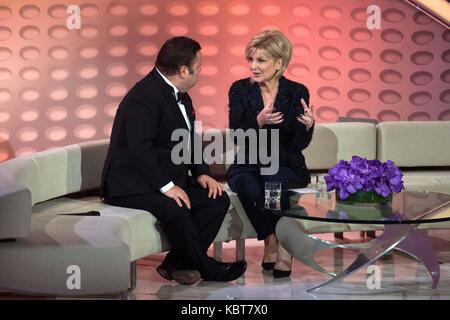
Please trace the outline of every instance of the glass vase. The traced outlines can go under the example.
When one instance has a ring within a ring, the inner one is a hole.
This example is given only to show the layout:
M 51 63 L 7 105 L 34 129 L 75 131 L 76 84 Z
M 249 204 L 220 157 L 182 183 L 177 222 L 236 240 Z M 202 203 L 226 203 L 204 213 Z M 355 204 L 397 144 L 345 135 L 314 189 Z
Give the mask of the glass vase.
M 339 196 L 339 191 L 337 191 L 336 194 L 336 201 L 343 203 L 352 204 L 375 204 L 373 205 L 380 204 L 384 204 L 391 203 L 392 201 L 392 193 L 391 193 L 386 197 L 384 197 L 378 194 L 374 191 L 358 191 L 355 193 L 351 194 L 345 199 L 341 199 Z

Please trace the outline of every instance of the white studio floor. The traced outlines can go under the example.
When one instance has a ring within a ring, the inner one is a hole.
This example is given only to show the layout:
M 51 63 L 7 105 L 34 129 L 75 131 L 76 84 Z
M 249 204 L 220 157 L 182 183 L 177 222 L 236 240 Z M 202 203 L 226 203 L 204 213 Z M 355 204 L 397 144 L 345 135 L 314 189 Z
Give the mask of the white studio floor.
M 433 246 L 436 250 L 440 261 L 441 275 L 437 289 L 431 289 L 431 276 L 423 265 L 414 259 L 400 252 L 396 251 L 387 258 L 378 260 L 375 264 L 380 272 L 380 288 L 369 289 L 367 283 L 373 273 L 368 274 L 366 269 L 360 270 L 343 281 L 331 286 L 321 289 L 319 293 L 308 293 L 307 289 L 328 280 L 328 276 L 322 274 L 297 261 L 293 262 L 293 270 L 290 278 L 274 279 L 270 272 L 262 271 L 261 262 L 263 251 L 263 241 L 246 240 L 246 259 L 248 263 L 248 268 L 244 276 L 235 281 L 227 283 L 209 282 L 200 282 L 191 286 L 181 285 L 173 281 L 168 281 L 161 278 L 154 268 L 162 261 L 164 254 L 160 254 L 147 257 L 138 261 L 136 289 L 129 295 L 129 299 L 144 300 L 238 300 L 242 299 L 261 300 L 269 299 L 274 300 L 356 300 L 360 299 L 367 300 L 411 300 L 450 300 L 450 230 L 431 230 L 429 234 Z M 354 251 L 338 249 L 319 251 L 316 256 L 316 261 L 328 270 L 337 272 L 350 264 L 356 256 Z M 234 241 L 223 245 L 223 261 L 233 261 L 235 253 Z M 21 299 L 58 299 L 58 297 L 27 297 L 4 293 L 0 295 L 0 300 Z M 361 241 L 360 232 L 349 232 L 344 234 L 344 241 L 355 242 Z M 330 234 L 323 234 L 321 238 L 333 240 L 334 236 Z

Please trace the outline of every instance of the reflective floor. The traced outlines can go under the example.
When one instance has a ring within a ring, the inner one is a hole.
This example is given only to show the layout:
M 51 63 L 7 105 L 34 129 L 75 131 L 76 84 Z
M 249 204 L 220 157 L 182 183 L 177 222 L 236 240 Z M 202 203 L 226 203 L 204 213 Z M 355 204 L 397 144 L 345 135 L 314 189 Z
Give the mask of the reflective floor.
M 337 285 L 326 287 L 319 293 L 308 293 L 307 289 L 325 281 L 328 277 L 298 262 L 294 262 L 293 271 L 290 278 L 274 279 L 270 272 L 263 272 L 260 265 L 263 252 L 263 243 L 255 240 L 246 240 L 246 255 L 248 266 L 245 276 L 231 283 L 223 283 L 201 282 L 193 286 L 180 285 L 160 278 L 154 269 L 162 261 L 163 255 L 157 255 L 139 261 L 138 272 L 138 283 L 134 293 L 134 298 L 139 300 L 144 299 L 312 299 L 316 300 L 339 299 L 450 299 L 450 230 L 435 230 L 429 232 L 433 247 L 437 250 L 441 269 L 441 279 L 436 290 L 431 289 L 431 276 L 423 265 L 407 255 L 397 251 L 376 263 L 372 268 L 358 271 Z M 316 256 L 316 261 L 327 269 L 338 272 L 351 263 L 356 256 L 354 252 L 349 250 L 326 250 L 319 252 Z M 234 260 L 234 243 L 224 245 L 223 256 L 226 261 Z M 345 241 L 357 242 L 361 241 L 360 232 L 344 233 Z M 333 240 L 334 236 L 330 234 L 320 236 L 326 239 Z M 377 282 L 377 274 L 381 275 Z
M 450 230 L 434 230 L 429 232 L 432 244 L 437 251 L 440 262 L 441 276 L 437 289 L 431 289 L 431 277 L 424 266 L 409 256 L 397 251 L 383 259 L 379 260 L 369 269 L 361 270 L 350 276 L 342 282 L 335 285 L 326 287 L 318 293 L 308 293 L 307 289 L 326 281 L 328 277 L 294 260 L 292 273 L 290 278 L 274 279 L 270 272 L 262 271 L 260 264 L 263 252 L 263 241 L 246 240 L 246 255 L 248 267 L 244 277 L 230 283 L 200 282 L 192 286 L 180 285 L 175 282 L 162 279 L 154 269 L 163 260 L 164 254 L 151 256 L 138 261 L 137 275 L 138 279 L 136 289 L 129 295 L 129 299 L 144 300 L 171 299 L 181 300 L 200 299 L 230 300 L 235 299 L 293 299 L 318 300 L 341 299 L 345 300 L 366 299 L 433 299 L 450 300 Z M 356 256 L 354 251 L 346 250 L 325 250 L 317 253 L 316 258 L 317 262 L 328 270 L 338 272 L 351 263 Z M 234 241 L 223 246 L 223 261 L 233 261 L 235 252 Z M 353 242 L 363 241 L 359 232 L 344 233 L 344 241 Z M 0 299 L 27 299 L 34 298 L 8 294 L 0 294 Z M 334 240 L 334 236 L 330 233 L 319 236 L 329 240 Z

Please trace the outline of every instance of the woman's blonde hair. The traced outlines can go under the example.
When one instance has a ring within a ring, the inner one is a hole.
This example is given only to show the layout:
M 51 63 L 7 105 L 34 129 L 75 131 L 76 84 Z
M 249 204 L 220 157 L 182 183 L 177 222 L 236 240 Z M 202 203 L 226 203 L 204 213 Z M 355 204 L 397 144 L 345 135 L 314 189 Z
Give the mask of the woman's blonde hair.
M 245 54 L 247 59 L 251 57 L 256 49 L 260 49 L 264 50 L 274 59 L 282 59 L 282 65 L 280 69 L 275 73 L 274 78 L 280 78 L 283 74 L 287 67 L 291 59 L 292 53 L 292 47 L 291 43 L 287 37 L 280 31 L 276 30 L 265 30 L 256 35 L 248 44 L 246 48 Z

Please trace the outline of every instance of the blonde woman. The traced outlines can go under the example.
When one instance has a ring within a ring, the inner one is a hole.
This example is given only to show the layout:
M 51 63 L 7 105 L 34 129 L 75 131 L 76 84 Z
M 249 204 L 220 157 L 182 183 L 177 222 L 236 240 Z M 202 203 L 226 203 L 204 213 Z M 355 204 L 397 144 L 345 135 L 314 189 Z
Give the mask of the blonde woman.
M 273 276 L 277 278 L 290 276 L 292 257 L 278 244 L 274 231 L 279 217 L 262 211 L 264 196 L 264 183 L 270 181 L 281 181 L 283 189 L 305 187 L 310 181 L 310 176 L 301 151 L 306 148 L 311 141 L 314 129 L 314 117 L 309 102 L 309 96 L 308 89 L 302 84 L 287 79 L 283 75 L 291 59 L 292 49 L 291 43 L 282 32 L 274 30 L 266 30 L 256 35 L 247 45 L 245 54 L 252 77 L 239 80 L 233 83 L 229 92 L 229 128 L 234 129 L 255 129 L 279 130 L 279 155 L 280 165 L 277 173 L 269 176 L 261 174 L 261 165 L 248 163 L 249 157 L 249 145 L 245 147 L 247 163 L 242 164 L 235 161 L 228 170 L 227 177 L 230 188 L 237 194 L 250 220 L 258 235 L 258 240 L 264 240 L 265 246 L 262 268 L 266 270 L 273 270 Z M 282 210 L 286 209 L 289 205 L 288 197 L 282 192 Z

